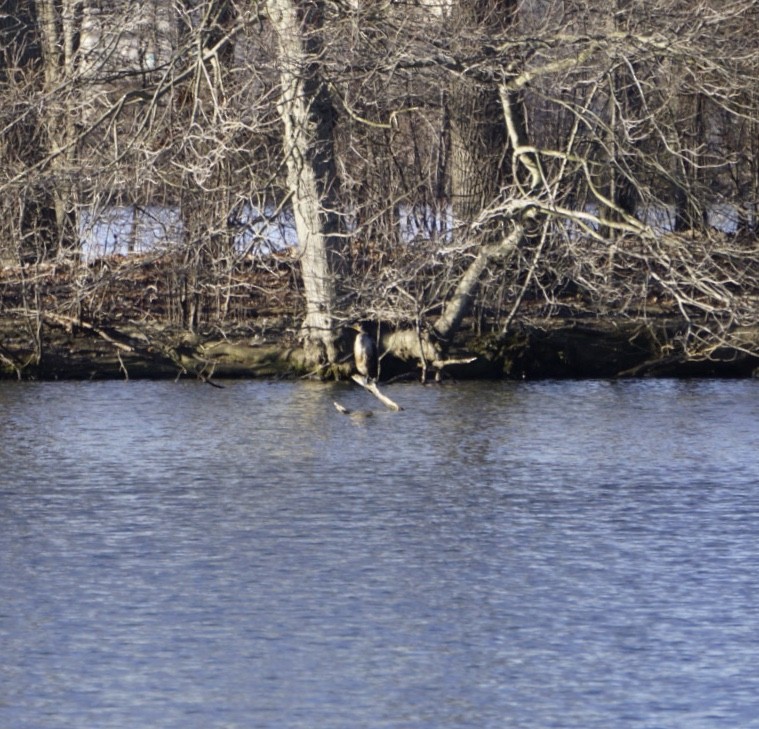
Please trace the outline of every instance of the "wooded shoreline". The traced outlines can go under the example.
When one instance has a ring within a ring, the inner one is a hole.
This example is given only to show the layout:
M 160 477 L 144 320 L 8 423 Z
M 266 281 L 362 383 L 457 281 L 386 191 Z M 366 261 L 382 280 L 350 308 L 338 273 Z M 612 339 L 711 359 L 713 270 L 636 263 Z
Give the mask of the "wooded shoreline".
M 352 374 L 351 324 L 363 326 L 381 354 L 381 378 L 495 377 L 499 378 L 749 376 L 757 370 L 759 319 L 759 41 L 759 4 L 748 0 L 631 0 L 621 3 L 472 2 L 333 3 L 268 0 L 259 3 L 46 1 L 10 4 L 0 24 L 0 375 L 22 379 L 176 377 L 305 377 L 346 379 Z
M 353 371 L 349 333 L 339 339 L 341 356 L 329 372 L 307 370 L 305 354 L 290 330 L 290 317 L 285 317 L 263 337 L 255 332 L 255 323 L 222 336 L 213 331 L 195 332 L 165 326 L 109 322 L 95 324 L 48 313 L 36 318 L 20 313 L 0 315 L 0 379 L 35 380 L 167 379 L 194 378 L 206 381 L 229 378 L 293 379 L 306 377 L 348 379 Z M 743 378 L 759 375 L 759 357 L 732 349 L 716 350 L 710 359 L 693 360 L 671 351 L 668 345 L 686 324 L 674 319 L 616 321 L 600 319 L 587 320 L 557 317 L 540 320 L 518 321 L 505 337 L 494 332 L 477 334 L 467 327 L 454 344 L 453 353 L 475 357 L 470 363 L 447 365 L 439 375 L 440 379 L 555 379 L 656 377 L 685 378 L 692 377 Z M 388 355 L 382 362 L 380 380 L 420 380 L 421 364 Z M 745 332 L 746 339 L 759 340 L 759 331 Z
M 26 380 L 192 378 L 208 381 L 225 378 L 282 378 L 349 379 L 355 371 L 352 353 L 354 333 L 349 317 L 335 333 L 337 355 L 329 365 L 315 368 L 302 343 L 303 316 L 297 260 L 287 257 L 238 265 L 227 289 L 238 292 L 232 305 L 211 281 L 194 281 L 191 295 L 178 279 L 182 274 L 173 257 L 116 257 L 91 264 L 75 261 L 0 268 L 0 378 Z M 563 301 L 522 300 L 514 317 L 480 306 L 463 320 L 454 337 L 438 346 L 422 321 L 365 321 L 380 353 L 380 380 L 609 378 L 632 377 L 752 377 L 759 369 L 759 327 L 732 328 L 722 344 L 696 353 L 682 345 L 699 322 L 678 315 L 677 307 L 659 298 L 646 302 L 646 311 L 605 314 L 584 297 L 568 293 Z M 507 300 L 502 308 L 508 311 L 513 303 Z

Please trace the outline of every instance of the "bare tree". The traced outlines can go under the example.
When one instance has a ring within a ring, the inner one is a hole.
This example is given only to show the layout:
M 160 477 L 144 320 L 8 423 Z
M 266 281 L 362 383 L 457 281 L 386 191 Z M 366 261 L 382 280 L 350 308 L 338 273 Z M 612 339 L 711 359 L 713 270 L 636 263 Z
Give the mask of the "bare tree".
M 209 330 L 226 337 L 277 307 L 302 336 L 311 368 L 334 373 L 343 355 L 340 326 L 355 319 L 370 320 L 386 351 L 406 360 L 441 364 L 467 326 L 507 339 L 517 322 L 561 312 L 573 316 L 673 322 L 661 353 L 715 358 L 729 351 L 755 352 L 757 265 L 759 44 L 753 31 L 759 11 L 751 0 L 621 0 L 602 2 L 449 0 L 414 4 L 269 0 L 264 3 L 156 0 L 118 4 L 6 0 L 0 4 L 0 31 L 5 42 L 0 63 L 0 199 L 3 260 L 17 262 L 29 309 L 90 322 L 114 318 L 129 276 L 143 276 L 126 319 L 176 327 L 193 341 Z M 35 283 L 55 258 L 68 261 L 72 282 L 49 297 Z M 125 254 L 123 261 L 78 254 L 94 235 Z
M 340 221 L 337 208 L 339 197 L 333 142 L 335 113 L 330 94 L 320 70 L 324 8 L 318 0 L 299 3 L 294 0 L 267 0 L 267 6 L 270 20 L 277 35 L 280 67 L 281 95 L 278 103 L 284 129 L 283 137 L 289 187 L 299 243 L 306 309 L 303 325 L 308 361 L 318 364 L 335 362 L 337 358 L 335 343 L 335 320 L 337 269 L 336 259 L 340 241 Z

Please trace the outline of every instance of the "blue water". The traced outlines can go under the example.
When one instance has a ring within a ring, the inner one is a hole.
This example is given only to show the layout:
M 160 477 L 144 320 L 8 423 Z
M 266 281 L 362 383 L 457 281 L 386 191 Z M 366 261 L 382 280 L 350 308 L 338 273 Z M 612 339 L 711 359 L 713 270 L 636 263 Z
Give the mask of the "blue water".
M 498 383 L 387 387 L 405 411 L 389 413 L 358 388 L 298 383 L 229 382 L 223 391 L 196 383 L 0 383 L 0 727 L 9 729 L 128 728 L 459 728 L 759 727 L 759 382 L 633 382 Z M 339 415 L 332 401 L 375 412 L 370 418 Z

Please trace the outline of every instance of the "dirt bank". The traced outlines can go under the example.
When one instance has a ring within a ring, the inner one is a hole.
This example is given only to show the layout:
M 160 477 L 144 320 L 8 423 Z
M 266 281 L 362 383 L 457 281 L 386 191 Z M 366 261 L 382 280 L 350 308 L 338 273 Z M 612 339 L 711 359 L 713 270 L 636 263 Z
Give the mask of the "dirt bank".
M 339 345 L 339 362 L 327 371 L 308 372 L 298 338 L 301 314 L 296 269 L 288 260 L 271 260 L 268 265 L 237 266 L 234 273 L 204 273 L 207 279 L 199 282 L 196 270 L 191 295 L 187 283 L 188 273 L 177 260 L 149 259 L 110 260 L 92 266 L 49 264 L 0 271 L 0 377 L 43 380 L 120 378 L 125 379 L 193 377 L 210 380 L 231 377 L 349 377 L 352 369 L 351 347 L 353 335 L 347 327 Z M 446 356 L 452 360 L 472 359 L 465 364 L 448 364 L 441 375 L 459 378 L 510 378 L 515 379 L 641 377 L 751 377 L 759 366 L 759 335 L 755 330 L 740 333 L 744 347 L 711 349 L 708 358 L 689 358 L 678 345 L 687 324 L 664 306 L 638 317 L 596 316 L 568 305 L 552 316 L 528 301 L 504 334 L 496 317 L 483 313 L 465 322 L 453 342 L 447 344 Z M 381 359 L 381 378 L 418 377 L 423 363 L 396 350 Z M 379 327 L 380 351 L 391 349 L 395 329 L 384 323 Z
M 286 378 L 306 375 L 348 377 L 351 371 L 350 340 L 348 333 L 342 343 L 342 362 L 329 373 L 309 373 L 305 368 L 292 320 L 286 316 L 277 321 L 269 319 L 265 332 L 253 325 L 220 335 L 212 330 L 193 332 L 167 326 L 80 322 L 52 313 L 36 317 L 20 314 L 0 316 L 0 377 L 24 379 L 124 379 L 192 377 L 207 379 L 238 377 Z M 463 333 L 455 342 L 453 355 L 473 355 L 473 362 L 445 367 L 444 376 L 459 378 L 500 378 L 519 379 L 639 377 L 749 377 L 759 368 L 759 358 L 731 350 L 716 351 L 709 360 L 691 360 L 672 352 L 667 344 L 676 337 L 681 323 L 674 320 L 617 322 L 596 320 L 548 319 L 519 322 L 508 335 Z M 382 360 L 382 379 L 419 376 L 419 363 L 388 356 Z

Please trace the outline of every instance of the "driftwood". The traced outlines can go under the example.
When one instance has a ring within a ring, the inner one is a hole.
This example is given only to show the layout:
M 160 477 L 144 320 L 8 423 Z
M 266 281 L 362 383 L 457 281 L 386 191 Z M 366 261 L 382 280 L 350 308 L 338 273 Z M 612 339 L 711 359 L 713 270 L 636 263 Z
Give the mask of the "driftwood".
M 453 365 L 465 365 L 470 364 L 475 361 L 478 357 L 467 357 L 463 358 L 458 358 L 442 360 L 434 360 L 431 364 L 435 371 L 435 379 L 437 382 L 441 381 L 443 370 L 446 366 Z M 426 369 L 423 367 L 423 381 L 425 381 Z
M 59 314 L 52 312 L 41 311 L 39 312 L 31 312 L 50 322 L 66 328 L 70 332 L 75 327 L 89 331 L 105 340 L 119 350 L 131 353 L 142 353 L 138 347 L 131 343 L 125 340 L 125 337 L 118 338 L 104 328 L 99 327 L 81 319 Z
M 367 411 L 363 410 L 359 411 L 354 411 L 347 408 L 342 405 L 336 401 L 333 401 L 334 406 L 339 413 L 346 415 L 352 415 L 356 417 L 373 417 L 373 411 Z
M 381 392 L 375 382 L 363 376 L 356 374 L 352 375 L 353 381 L 360 385 L 378 399 L 389 409 L 396 412 L 404 409 Z
M 447 366 L 454 365 L 463 365 L 470 364 L 478 358 L 476 357 L 469 357 L 459 358 L 440 360 L 433 360 L 431 363 L 432 367 L 436 369 L 442 369 Z
M 412 329 L 400 329 L 388 333 L 383 337 L 382 342 L 383 357 L 389 355 L 401 361 L 410 363 L 416 361 L 418 366 L 421 370 L 421 381 L 426 383 L 428 369 L 433 369 L 436 373 L 436 379 L 440 379 L 442 371 L 448 366 L 472 364 L 478 357 L 444 358 L 441 345 L 432 338 L 430 333 Z
M 81 319 L 52 312 L 36 312 L 42 319 L 59 326 L 71 332 L 76 328 L 89 332 L 103 340 L 115 348 L 119 368 L 126 380 L 130 379 L 128 369 L 122 358 L 122 353 L 133 355 L 146 361 L 176 366 L 178 375 L 189 374 L 216 388 L 223 389 L 224 386 L 215 382 L 211 379 L 213 374 L 213 364 L 194 357 L 197 363 L 191 370 L 174 349 L 166 344 L 152 343 L 145 337 L 143 341 L 130 334 L 121 332 L 113 327 L 101 327 Z M 211 364 L 211 373 L 205 373 L 199 366 L 207 367 Z
M 403 408 L 381 392 L 375 381 L 358 374 L 353 374 L 352 379 L 384 404 L 389 409 L 396 412 L 404 410 Z M 333 401 L 334 406 L 339 413 L 346 415 L 350 415 L 360 417 L 369 417 L 374 414 L 370 411 L 362 410 L 354 411 L 347 408 L 336 401 Z

